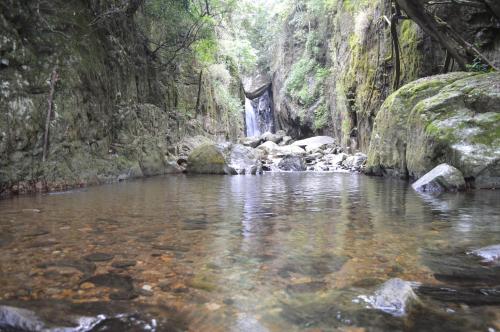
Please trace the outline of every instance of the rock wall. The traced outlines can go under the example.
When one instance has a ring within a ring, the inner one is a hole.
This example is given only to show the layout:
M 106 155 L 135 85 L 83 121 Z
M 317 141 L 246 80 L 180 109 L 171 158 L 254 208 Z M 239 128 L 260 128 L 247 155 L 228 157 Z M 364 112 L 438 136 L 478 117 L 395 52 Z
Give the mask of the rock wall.
M 383 102 L 394 90 L 394 57 L 390 29 L 386 19 L 391 17 L 391 1 L 338 0 L 334 1 L 302 1 L 290 14 L 285 21 L 282 35 L 278 39 L 272 65 L 273 88 L 278 129 L 283 129 L 294 136 L 309 136 L 315 134 L 327 134 L 336 137 L 343 146 L 367 152 L 369 148 L 374 120 Z M 411 20 L 400 20 L 397 29 L 401 51 L 401 75 L 400 86 L 420 78 L 441 73 L 445 57 L 442 47 L 430 38 Z M 484 9 L 454 5 L 435 5 L 434 10 L 467 40 L 474 43 L 492 61 L 500 64 L 500 22 Z M 470 70 L 481 70 L 471 61 Z M 452 70 L 459 70 L 456 65 Z
M 186 137 L 200 134 L 215 139 L 234 140 L 241 135 L 243 127 L 241 114 L 230 114 L 217 100 L 211 77 L 200 74 L 201 69 L 192 58 L 179 60 L 167 68 L 161 67 L 146 47 L 144 39 L 138 31 L 136 19 L 124 15 L 99 18 L 96 14 L 98 9 L 102 13 L 111 2 L 74 0 L 68 1 L 59 0 L 51 1 L 5 0 L 0 3 L 0 182 L 0 192 L 21 192 L 62 189 L 86 184 L 107 182 L 130 177 L 154 175 L 177 171 L 174 156 L 179 152 L 177 145 Z M 42 161 L 43 145 L 51 74 L 55 69 L 60 77 L 55 86 L 52 117 L 50 121 L 49 151 L 46 163 Z M 235 84 L 229 92 L 242 98 L 239 84 Z
M 376 118 L 368 156 L 367 172 L 372 174 L 419 178 L 439 164 L 446 163 L 459 169 L 470 183 L 479 188 L 500 188 L 500 73 L 489 73 L 483 74 L 458 72 L 421 79 L 404 86 L 386 100 Z

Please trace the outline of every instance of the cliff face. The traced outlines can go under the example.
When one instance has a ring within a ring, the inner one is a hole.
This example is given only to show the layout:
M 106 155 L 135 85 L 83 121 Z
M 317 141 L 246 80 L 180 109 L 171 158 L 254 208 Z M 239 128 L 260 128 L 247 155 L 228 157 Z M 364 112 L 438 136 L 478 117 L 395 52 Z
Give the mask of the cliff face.
M 201 67 L 191 58 L 178 59 L 168 67 L 162 67 L 147 49 L 144 38 L 139 32 L 136 18 L 126 15 L 114 15 L 106 11 L 106 5 L 99 1 L 27 1 L 7 0 L 0 3 L 0 78 L 0 190 L 26 191 L 64 188 L 89 183 L 107 182 L 132 176 L 145 176 L 177 171 L 174 156 L 178 154 L 178 143 L 187 137 L 200 134 L 215 139 L 233 140 L 242 134 L 242 116 L 227 111 L 216 94 L 211 78 L 201 72 Z M 53 110 L 49 125 L 48 153 L 46 163 L 42 161 L 51 77 L 55 70 L 58 80 L 54 81 Z M 227 93 L 240 97 L 239 84 L 233 83 Z
M 368 152 L 374 120 L 383 102 L 394 91 L 395 65 L 390 28 L 387 21 L 391 19 L 391 1 L 339 1 L 326 2 L 319 8 L 312 6 L 319 1 L 303 1 L 304 5 L 296 7 L 286 20 L 282 34 L 278 41 L 272 66 L 274 96 L 276 104 L 276 116 L 278 125 L 293 135 L 304 136 L 315 134 L 327 134 L 336 137 L 341 145 Z M 443 48 L 430 38 L 411 20 L 400 20 L 396 26 L 400 47 L 401 69 L 400 86 L 419 78 L 441 73 L 446 56 Z M 498 63 L 500 54 L 499 21 L 484 9 L 450 5 L 439 5 L 435 7 L 436 14 L 459 30 L 464 39 L 475 43 L 490 60 Z M 475 64 L 471 62 L 471 69 L 475 71 Z M 456 65 L 452 70 L 459 70 Z

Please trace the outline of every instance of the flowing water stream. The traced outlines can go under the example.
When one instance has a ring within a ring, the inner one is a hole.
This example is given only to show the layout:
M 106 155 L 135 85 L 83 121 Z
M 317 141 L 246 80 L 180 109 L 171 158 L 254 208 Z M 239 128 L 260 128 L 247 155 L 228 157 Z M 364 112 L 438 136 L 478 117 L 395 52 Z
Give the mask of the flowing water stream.
M 323 173 L 271 173 L 261 176 L 170 176 L 97 187 L 66 193 L 0 200 L 0 317 L 0 326 L 6 331 L 34 330 L 36 326 L 57 327 L 80 326 L 57 331 L 385 331 L 391 330 L 440 331 L 500 331 L 499 266 L 484 264 L 465 253 L 469 250 L 500 242 L 500 191 L 481 191 L 432 197 L 419 196 L 404 182 L 347 174 Z M 425 291 L 416 291 L 419 298 L 401 318 L 370 307 L 359 298 L 370 294 L 391 277 L 420 283 Z

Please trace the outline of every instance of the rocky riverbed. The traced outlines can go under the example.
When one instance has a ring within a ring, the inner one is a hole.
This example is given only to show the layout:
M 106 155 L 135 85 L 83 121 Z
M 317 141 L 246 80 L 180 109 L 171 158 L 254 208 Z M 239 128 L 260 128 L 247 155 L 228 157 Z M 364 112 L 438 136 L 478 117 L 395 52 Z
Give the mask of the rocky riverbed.
M 258 137 L 248 137 L 241 139 L 239 144 L 225 143 L 204 143 L 193 149 L 188 158 L 180 158 L 178 164 L 183 166 L 184 170 L 189 173 L 242 175 L 243 174 L 260 174 L 264 172 L 294 171 L 337 172 L 360 172 L 367 159 L 366 155 L 360 152 L 352 153 L 350 149 L 343 149 L 334 138 L 327 136 L 317 136 L 306 139 L 295 141 L 282 130 L 274 134 L 268 132 Z

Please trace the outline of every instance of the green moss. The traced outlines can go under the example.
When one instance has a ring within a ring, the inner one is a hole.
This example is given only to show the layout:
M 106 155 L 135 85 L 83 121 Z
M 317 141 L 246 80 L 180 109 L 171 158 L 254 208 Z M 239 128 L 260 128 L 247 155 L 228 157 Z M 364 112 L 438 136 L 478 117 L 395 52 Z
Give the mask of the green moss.
M 329 112 L 328 108 L 325 103 L 323 103 L 315 110 L 314 115 L 314 121 L 313 125 L 315 130 L 322 129 L 326 127 L 328 123 L 329 119 Z

